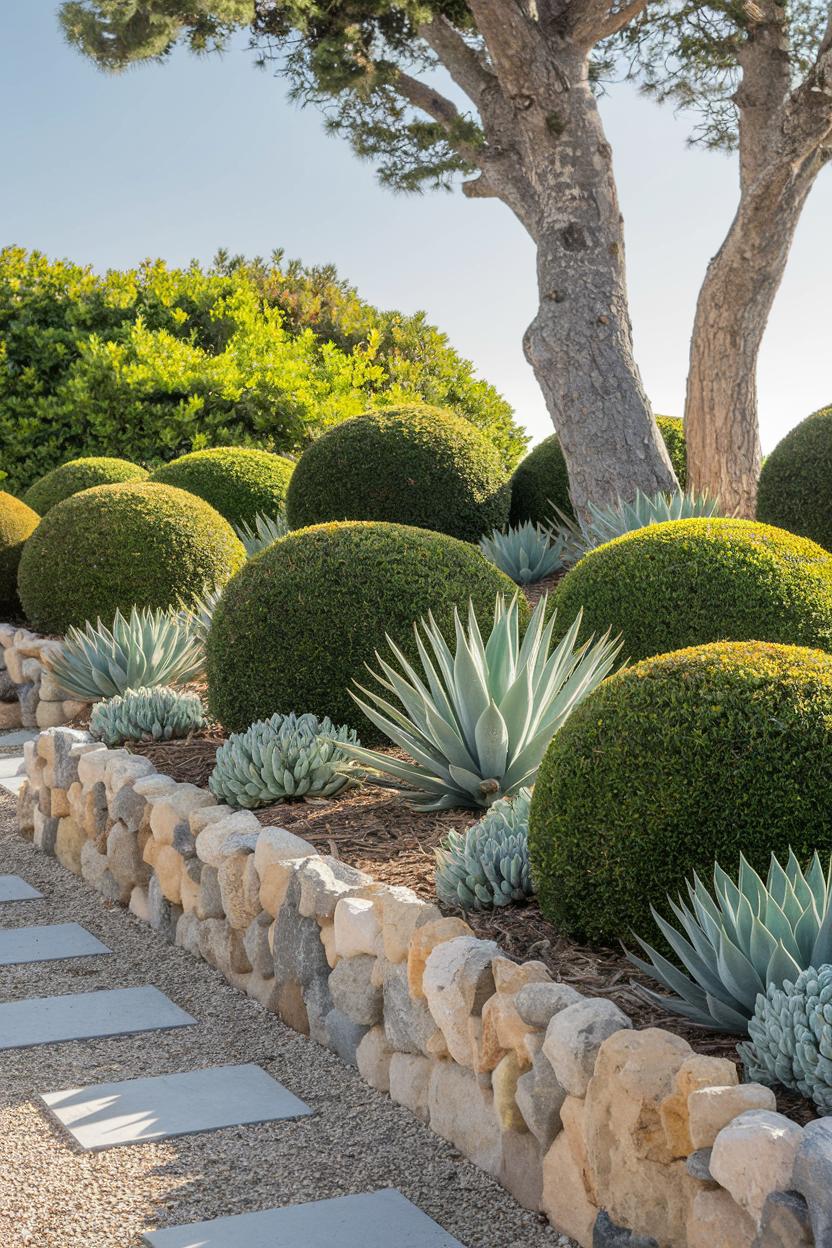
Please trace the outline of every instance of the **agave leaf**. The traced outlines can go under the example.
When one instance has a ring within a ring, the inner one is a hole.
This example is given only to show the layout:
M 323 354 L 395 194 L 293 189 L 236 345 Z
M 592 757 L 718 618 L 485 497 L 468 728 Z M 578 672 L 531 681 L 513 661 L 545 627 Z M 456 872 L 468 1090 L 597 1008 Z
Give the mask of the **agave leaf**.
M 723 982 L 737 1001 L 752 1011 L 758 993 L 765 990 L 765 984 L 754 967 L 741 951 L 727 936 L 724 930 L 720 935 L 718 954 L 718 968 Z

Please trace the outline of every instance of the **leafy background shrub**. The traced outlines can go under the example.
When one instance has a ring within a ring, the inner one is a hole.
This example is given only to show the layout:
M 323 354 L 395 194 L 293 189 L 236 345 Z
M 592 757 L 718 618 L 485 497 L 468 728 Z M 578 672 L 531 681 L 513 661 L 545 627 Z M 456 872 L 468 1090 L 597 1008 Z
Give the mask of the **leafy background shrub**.
M 236 447 L 222 447 L 193 452 L 159 468 L 152 474 L 152 480 L 186 490 L 202 498 L 234 525 L 254 524 L 258 515 L 273 517 L 281 513 L 285 505 L 286 491 L 295 465 L 287 459 L 266 451 Z
M 40 518 L 37 513 L 24 503 L 6 492 L 0 491 L 0 607 L 17 608 L 17 581 L 18 567 L 25 542 L 38 526 Z
M 483 628 L 490 627 L 497 593 L 511 597 L 515 586 L 472 546 L 444 535 L 387 523 L 351 522 L 322 525 L 295 531 L 251 560 L 229 583 L 217 607 L 208 640 L 209 709 L 229 731 L 239 731 L 275 713 L 312 713 L 358 729 L 363 741 L 380 740 L 379 734 L 358 710 L 347 692 L 352 680 L 366 675 L 364 664 L 386 648 L 386 632 L 413 655 L 413 623 L 431 609 L 443 628 L 451 627 L 454 604 L 464 608 L 471 597 Z M 530 615 L 524 601 L 520 607 L 524 623 Z
M 599 941 L 632 940 L 632 932 L 651 933 L 650 902 L 663 910 L 668 892 L 675 897 L 695 871 L 708 880 L 716 857 L 726 870 L 738 863 L 741 850 L 757 871 L 765 874 L 772 851 L 785 861 L 791 845 L 799 860 L 808 860 L 816 846 L 828 845 L 832 751 L 829 746 L 832 717 L 832 656 L 818 650 L 750 642 L 706 645 L 656 657 L 614 674 L 577 709 L 552 742 L 539 773 L 532 802 L 529 836 L 533 876 L 544 913 L 571 934 Z
M 112 622 L 117 610 L 128 611 L 132 607 L 166 608 L 183 601 L 193 602 L 202 594 L 228 579 L 245 560 L 245 551 L 228 522 L 206 503 L 186 492 L 165 485 L 141 482 L 101 486 L 76 494 L 54 507 L 42 521 L 24 549 L 18 579 L 21 602 L 33 627 L 47 633 L 62 633 L 71 625 L 82 626 L 87 620 Z
M 78 492 L 99 485 L 147 479 L 147 470 L 126 460 L 112 457 L 88 457 L 71 460 L 47 473 L 33 484 L 24 495 L 24 501 L 42 516 L 58 503 Z
M 290 527 L 298 528 L 333 520 L 371 520 L 405 524 L 443 532 L 470 542 L 507 519 L 509 500 L 506 476 L 497 451 L 470 423 L 452 413 L 418 404 L 366 414 L 337 426 L 310 445 L 301 457 L 288 488 L 287 511 Z
M 497 447 L 507 469 L 514 466 L 527 440 L 508 405 L 422 316 L 380 311 L 363 301 L 330 267 L 306 268 L 276 253 L 269 263 L 219 255 L 211 269 L 173 269 L 151 260 L 136 269 L 97 275 L 89 268 L 10 246 L 0 251 L 0 434 L 7 488 L 16 492 L 71 457 L 118 453 L 149 467 L 208 446 L 242 445 L 295 454 L 322 430 L 372 407 L 418 400 L 449 407 L 481 429 Z
M 757 514 L 759 519 L 808 537 L 832 551 L 832 405 L 812 414 L 790 431 L 765 460 L 759 480 Z
M 560 617 L 570 621 L 581 607 L 584 611 L 584 635 L 611 630 L 624 636 L 623 654 L 634 659 L 717 640 L 762 640 L 832 648 L 832 556 L 815 543 L 760 522 L 721 518 L 704 518 L 667 522 L 629 533 L 588 553 L 563 579 L 555 596 Z
M 663 415 L 655 415 L 656 422 L 670 457 L 677 479 L 680 490 L 684 491 L 687 486 L 687 458 L 683 418 Z

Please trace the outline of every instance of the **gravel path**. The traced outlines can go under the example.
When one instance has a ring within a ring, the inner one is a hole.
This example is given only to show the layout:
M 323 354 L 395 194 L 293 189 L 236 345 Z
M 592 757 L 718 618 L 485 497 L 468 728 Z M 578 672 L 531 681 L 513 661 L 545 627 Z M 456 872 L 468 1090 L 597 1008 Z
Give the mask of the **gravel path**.
M 19 874 L 45 894 L 45 900 L 0 906 L 0 927 L 76 920 L 113 950 L 112 956 L 0 969 L 0 1001 L 152 983 L 200 1021 L 199 1026 L 167 1032 L 68 1043 L 0 1053 L 0 1244 L 5 1248 L 27 1245 L 42 1248 L 136 1248 L 141 1230 L 392 1186 L 398 1189 L 469 1248 L 559 1248 L 572 1242 L 550 1229 L 543 1218 L 521 1209 L 502 1188 L 390 1100 L 369 1087 L 330 1053 L 296 1033 L 228 984 L 212 968 L 168 944 L 123 908 L 106 904 L 97 893 L 17 836 L 13 801 L 0 796 L 0 872 Z M 256 1062 L 314 1109 L 310 1118 L 226 1129 L 207 1134 L 83 1155 L 32 1100 L 34 1093 L 236 1062 Z

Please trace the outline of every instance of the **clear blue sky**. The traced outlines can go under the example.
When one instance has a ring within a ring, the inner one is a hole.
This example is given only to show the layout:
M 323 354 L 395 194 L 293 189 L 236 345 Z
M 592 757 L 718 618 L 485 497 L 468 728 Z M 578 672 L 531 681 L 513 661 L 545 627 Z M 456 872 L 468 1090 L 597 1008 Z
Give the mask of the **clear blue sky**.
M 394 196 L 377 185 L 372 168 L 357 161 L 344 141 L 324 136 L 318 113 L 289 105 L 281 81 L 254 69 L 243 46 L 219 58 L 197 59 L 179 52 L 166 65 L 140 68 L 118 78 L 105 77 L 63 43 L 55 19 L 58 0 L 6 0 L 0 7 L 0 115 L 4 119 L 0 239 L 106 269 L 158 255 L 175 264 L 210 259 L 219 245 L 235 252 L 267 255 L 277 245 L 308 263 L 333 261 L 372 303 L 411 311 L 421 308 L 509 399 L 536 440 L 551 429 L 539 391 L 521 353 L 521 336 L 535 309 L 533 247 L 506 208 L 494 202 L 468 202 L 459 195 Z M 732 158 L 686 150 L 687 122 L 621 86 L 602 103 L 615 157 L 626 226 L 631 302 L 639 364 L 656 411 L 681 415 L 690 328 L 698 286 L 734 212 L 736 171 Z M 827 169 L 810 199 L 764 346 L 760 377 L 763 440 L 766 450 L 807 413 L 832 401 L 830 334 L 832 274 L 832 175 Z

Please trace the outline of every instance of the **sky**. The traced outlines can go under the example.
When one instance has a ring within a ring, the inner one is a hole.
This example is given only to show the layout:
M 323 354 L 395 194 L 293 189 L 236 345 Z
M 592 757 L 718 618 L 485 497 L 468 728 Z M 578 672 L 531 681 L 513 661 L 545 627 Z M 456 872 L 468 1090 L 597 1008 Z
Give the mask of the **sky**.
M 117 77 L 105 76 L 64 43 L 56 22 L 57 0 L 4 0 L 0 5 L 0 116 L 4 117 L 0 198 L 0 245 L 17 244 L 106 270 L 160 255 L 170 263 L 208 262 L 221 245 L 233 253 L 267 256 L 276 246 L 307 264 L 333 262 L 364 298 L 383 308 L 422 310 L 505 396 L 535 442 L 552 430 L 548 415 L 520 343 L 536 308 L 534 248 L 507 208 L 493 201 L 467 201 L 458 193 L 397 196 L 378 185 L 372 167 L 357 160 L 344 140 L 324 135 L 319 113 L 289 104 L 282 81 L 255 68 L 243 42 L 220 57 L 196 58 L 181 50 L 162 66 L 143 66 Z M 614 157 L 625 224 L 631 309 L 637 360 L 656 412 L 682 415 L 690 331 L 698 290 L 708 262 L 721 243 L 736 206 L 736 159 L 686 147 L 691 122 L 621 84 L 601 102 Z M 807 414 L 831 402 L 832 170 L 825 170 L 809 200 L 764 343 L 759 374 L 762 440 L 766 451 Z

